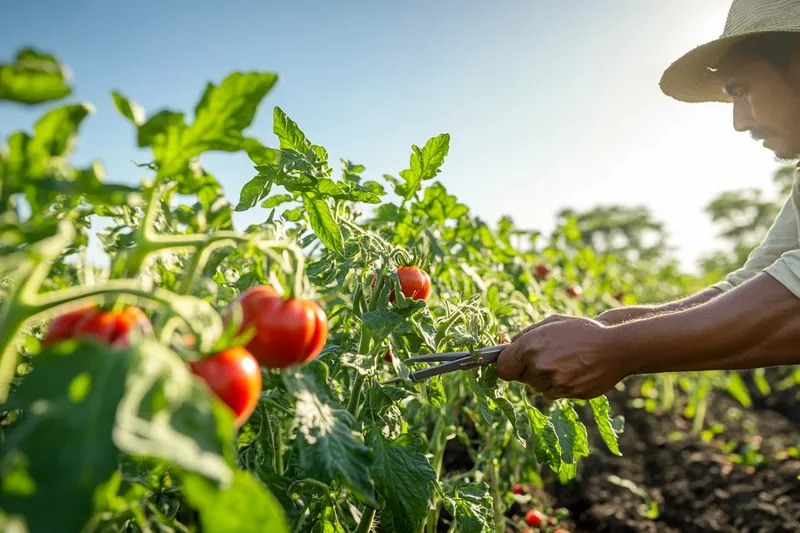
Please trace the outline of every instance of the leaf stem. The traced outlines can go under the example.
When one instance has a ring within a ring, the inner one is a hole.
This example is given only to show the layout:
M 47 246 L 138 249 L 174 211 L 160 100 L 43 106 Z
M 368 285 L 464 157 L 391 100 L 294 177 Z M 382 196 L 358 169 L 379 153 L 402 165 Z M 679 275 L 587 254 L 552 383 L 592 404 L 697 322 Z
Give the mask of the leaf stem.
M 374 508 L 368 507 L 364 509 L 361 519 L 354 533 L 368 533 L 371 531 L 376 511 Z
M 361 390 L 365 381 L 365 376 L 359 373 L 357 375 L 353 384 L 353 389 L 346 409 L 354 416 L 357 414 L 361 392 Z M 361 339 L 358 354 L 365 355 L 369 353 L 371 338 L 368 328 L 362 324 Z

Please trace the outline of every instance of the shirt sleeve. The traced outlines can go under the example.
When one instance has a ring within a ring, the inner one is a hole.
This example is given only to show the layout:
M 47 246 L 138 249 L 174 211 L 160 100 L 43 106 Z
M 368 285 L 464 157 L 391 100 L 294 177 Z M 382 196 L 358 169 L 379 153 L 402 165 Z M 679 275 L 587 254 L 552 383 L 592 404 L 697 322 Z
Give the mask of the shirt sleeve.
M 723 281 L 712 286 L 724 292 L 734 288 L 760 273 L 765 271 L 774 277 L 800 298 L 800 252 L 798 248 L 800 244 L 800 234 L 798 228 L 798 199 L 800 199 L 800 192 L 796 182 L 792 193 L 783 206 L 770 229 L 760 245 L 752 251 L 743 267 L 727 275 Z

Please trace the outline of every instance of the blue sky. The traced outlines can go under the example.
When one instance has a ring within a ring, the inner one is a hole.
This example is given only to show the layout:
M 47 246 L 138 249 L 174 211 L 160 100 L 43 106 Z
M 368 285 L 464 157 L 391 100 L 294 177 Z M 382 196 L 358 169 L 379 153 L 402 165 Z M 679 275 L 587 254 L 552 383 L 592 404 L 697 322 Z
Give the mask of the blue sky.
M 0 59 L 7 61 L 20 46 L 30 45 L 55 54 L 74 71 L 76 89 L 70 100 L 92 102 L 97 112 L 85 123 L 75 160 L 81 164 L 97 158 L 105 165 L 108 181 L 134 182 L 145 176 L 130 160 L 147 161 L 148 153 L 135 148 L 133 128 L 114 109 L 109 92 L 116 89 L 143 106 L 149 115 L 164 107 L 190 112 L 208 80 L 217 82 L 234 69 L 278 72 L 281 81 L 264 101 L 249 134 L 273 146 L 271 111 L 277 104 L 297 122 L 313 142 L 328 147 L 334 167 L 342 156 L 367 166 L 367 178 L 406 169 L 411 146 L 445 131 L 451 134 L 451 149 L 440 179 L 452 193 L 490 223 L 508 213 L 522 226 L 547 231 L 553 227 L 554 214 L 563 207 L 585 208 L 604 203 L 645 204 L 664 222 L 687 268 L 698 255 L 715 247 L 714 229 L 701 209 L 719 190 L 762 186 L 772 194 L 771 173 L 777 166 L 771 153 L 731 127 L 730 107 L 720 104 L 685 105 L 663 96 L 657 85 L 662 71 L 681 54 L 721 33 L 730 0 L 672 0 L 665 2 L 635 0 L 509 1 L 446 0 L 362 1 L 233 1 L 144 0 L 137 2 L 29 0 L 4 6 L 0 30 Z M 212 154 L 203 158 L 204 165 L 224 184 L 227 196 L 235 203 L 240 187 L 253 176 L 252 163 L 242 154 Z M 31 126 L 42 111 L 0 104 L 0 137 Z M 242 224 L 259 221 L 266 212 L 257 208 L 236 218 Z

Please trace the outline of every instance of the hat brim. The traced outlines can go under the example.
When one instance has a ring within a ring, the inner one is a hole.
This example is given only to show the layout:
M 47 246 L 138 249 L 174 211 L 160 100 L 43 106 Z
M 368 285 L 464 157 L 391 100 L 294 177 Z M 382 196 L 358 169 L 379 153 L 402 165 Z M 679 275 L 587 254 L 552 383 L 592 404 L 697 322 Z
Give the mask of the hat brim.
M 792 31 L 758 31 L 723 37 L 700 46 L 685 54 L 666 69 L 660 81 L 661 90 L 667 95 L 679 101 L 694 103 L 709 102 L 732 102 L 731 98 L 722 90 L 720 77 L 715 68 L 728 52 L 731 47 L 749 37 L 756 35 L 770 33 L 795 33 L 800 30 Z

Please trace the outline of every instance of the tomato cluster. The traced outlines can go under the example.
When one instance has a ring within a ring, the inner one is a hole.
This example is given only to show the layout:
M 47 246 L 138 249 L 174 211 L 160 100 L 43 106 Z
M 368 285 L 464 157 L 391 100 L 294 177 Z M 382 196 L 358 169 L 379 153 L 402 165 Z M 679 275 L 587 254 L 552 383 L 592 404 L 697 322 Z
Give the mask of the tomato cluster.
M 257 405 L 262 386 L 261 366 L 279 369 L 306 363 L 314 359 L 323 349 L 328 337 L 328 326 L 326 313 L 314 302 L 294 298 L 284 299 L 270 286 L 256 286 L 246 291 L 225 310 L 223 319 L 229 323 L 237 305 L 241 310 L 242 321 L 239 334 L 252 329 L 253 336 L 245 346 L 232 347 L 189 364 L 191 371 L 205 382 L 211 391 L 233 411 L 237 428 L 249 418 Z M 94 306 L 86 306 L 56 317 L 50 324 L 43 340 L 45 345 L 72 338 L 91 338 L 115 347 L 128 347 L 139 338 L 152 333 L 152 326 L 143 311 L 137 307 L 129 307 L 119 311 L 103 311 Z M 194 347 L 195 341 L 191 335 L 184 338 L 188 346 Z

